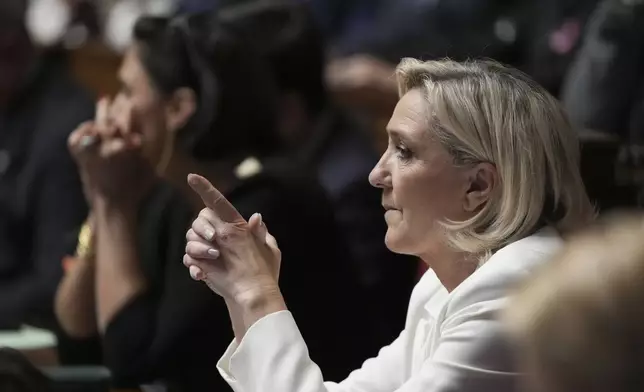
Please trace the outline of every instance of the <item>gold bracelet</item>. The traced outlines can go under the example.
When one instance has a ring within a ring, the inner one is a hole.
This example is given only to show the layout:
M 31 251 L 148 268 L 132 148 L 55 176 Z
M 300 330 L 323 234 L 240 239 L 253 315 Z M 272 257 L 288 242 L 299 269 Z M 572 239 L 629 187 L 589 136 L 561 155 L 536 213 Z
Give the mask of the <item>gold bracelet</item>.
M 76 252 L 77 257 L 82 258 L 90 258 L 94 256 L 94 248 L 92 230 L 88 222 L 85 222 L 81 228 L 78 238 L 78 242 Z

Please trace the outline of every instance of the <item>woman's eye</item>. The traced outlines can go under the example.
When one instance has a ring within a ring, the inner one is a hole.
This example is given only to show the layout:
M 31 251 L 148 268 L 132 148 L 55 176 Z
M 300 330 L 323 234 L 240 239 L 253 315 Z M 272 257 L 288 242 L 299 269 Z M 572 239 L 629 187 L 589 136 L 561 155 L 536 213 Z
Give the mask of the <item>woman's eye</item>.
M 412 154 L 411 150 L 401 145 L 397 145 L 396 148 L 398 157 L 402 160 L 407 160 L 411 159 L 412 155 Z

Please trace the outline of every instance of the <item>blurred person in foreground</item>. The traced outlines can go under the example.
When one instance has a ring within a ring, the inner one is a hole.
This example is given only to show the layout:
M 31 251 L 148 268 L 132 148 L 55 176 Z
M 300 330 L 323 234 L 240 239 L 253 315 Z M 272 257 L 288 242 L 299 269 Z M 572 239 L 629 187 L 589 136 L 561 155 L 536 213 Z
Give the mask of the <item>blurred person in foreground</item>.
M 80 343 L 102 343 L 102 362 L 111 370 L 116 388 L 160 384 L 172 391 L 195 391 L 227 389 L 220 377 L 212 372 L 216 359 L 212 353 L 224 350 L 231 336 L 225 303 L 211 294 L 206 286 L 183 273 L 182 259 L 185 249 L 185 232 L 202 203 L 184 181 L 189 172 L 205 172 L 240 208 L 246 219 L 255 211 L 262 211 L 265 223 L 285 238 L 285 261 L 283 279 L 285 290 L 292 293 L 294 311 L 302 316 L 304 332 L 318 343 L 310 352 L 323 363 L 330 378 L 344 377 L 352 367 L 351 356 L 338 360 L 329 356 L 344 339 L 358 338 L 357 334 L 346 336 L 340 332 L 356 316 L 350 304 L 355 284 L 346 269 L 347 253 L 338 237 L 332 211 L 320 186 L 294 172 L 276 172 L 263 161 L 277 148 L 273 86 L 251 45 L 210 13 L 171 18 L 143 17 L 136 23 L 133 42 L 118 73 L 123 87 L 112 103 L 101 101 L 96 120 L 81 125 L 69 138 L 70 148 L 76 158 L 91 208 L 91 216 L 80 235 L 77 257 L 72 258 L 56 299 L 56 313 L 67 335 Z M 323 283 L 335 277 L 338 284 L 329 293 Z M 326 250 L 306 259 L 310 249 L 322 246 Z M 330 317 L 323 323 L 314 316 L 319 311 Z M 315 277 L 311 282 L 303 278 L 308 275 Z
M 361 124 L 354 120 L 331 102 L 324 81 L 324 43 L 312 19 L 307 5 L 287 0 L 277 1 L 250 1 L 240 6 L 225 8 L 220 14 L 234 26 L 246 31 L 260 49 L 277 82 L 279 93 L 279 130 L 284 141 L 284 157 L 287 162 L 304 167 L 316 174 L 333 203 L 335 216 L 352 251 L 354 266 L 361 280 L 361 287 L 370 300 L 366 305 L 371 322 L 368 333 L 374 332 L 363 355 L 375 355 L 378 348 L 394 339 L 398 334 L 400 325 L 405 319 L 407 302 L 416 279 L 417 264 L 415 259 L 394 254 L 387 249 L 382 240 L 387 228 L 381 217 L 380 193 L 368 183 L 368 174 L 379 157 Z
M 62 274 L 61 259 L 67 249 L 68 237 L 72 237 L 87 213 L 79 176 L 73 161 L 66 147 L 66 140 L 77 124 L 91 117 L 94 109 L 91 97 L 69 76 L 63 53 L 43 51 L 32 44 L 24 24 L 26 0 L 2 0 L 0 4 L 0 328 L 18 328 L 23 322 L 48 328 L 54 328 L 53 301 L 56 286 Z
M 596 215 L 584 188 L 579 169 L 579 145 L 577 136 L 556 99 L 520 72 L 489 62 L 420 61 L 406 58 L 396 69 L 401 97 L 388 125 L 389 146 L 370 175 L 370 182 L 382 190 L 382 202 L 388 229 L 384 240 L 390 250 L 419 257 L 430 267 L 412 292 L 406 325 L 398 338 L 340 383 L 325 382 L 322 373 L 307 352 L 308 339 L 300 334 L 295 316 L 289 311 L 278 284 L 280 254 L 275 238 L 268 237 L 267 242 L 256 239 L 257 221 L 246 222 L 214 187 L 202 177 L 193 174 L 187 180 L 207 205 L 190 228 L 184 261 L 193 278 L 204 281 L 228 302 L 231 321 L 236 337 L 217 365 L 221 374 L 236 391 L 321 392 L 378 392 L 509 391 L 518 373 L 492 360 L 497 349 L 493 344 L 485 356 L 475 352 L 484 340 L 503 331 L 496 316 L 506 305 L 510 289 L 561 249 L 562 236 L 591 222 Z M 349 344 L 336 357 L 352 351 Z
M 575 237 L 557 257 L 520 290 L 505 313 L 505 320 L 509 330 L 522 350 L 521 361 L 527 374 L 523 390 L 533 392 L 631 392 L 642 391 L 644 384 L 642 365 L 644 361 L 644 314 L 641 307 L 644 299 L 644 218 L 640 213 L 616 217 Z

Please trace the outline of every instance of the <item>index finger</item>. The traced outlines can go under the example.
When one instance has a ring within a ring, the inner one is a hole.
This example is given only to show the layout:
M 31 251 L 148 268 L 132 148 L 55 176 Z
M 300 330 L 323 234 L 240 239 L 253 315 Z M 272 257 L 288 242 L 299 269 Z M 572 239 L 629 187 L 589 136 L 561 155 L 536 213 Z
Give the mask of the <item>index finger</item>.
M 103 127 L 107 126 L 108 122 L 109 110 L 109 100 L 107 97 L 103 97 L 97 102 L 96 109 L 95 120 L 95 124 L 99 127 Z
M 188 182 L 192 189 L 200 196 L 206 207 L 207 207 L 213 211 L 218 220 L 225 223 L 235 223 L 246 222 L 239 212 L 236 209 L 208 180 L 201 176 L 196 174 L 188 174 Z
M 114 120 L 115 124 L 118 128 L 120 135 L 126 135 L 130 134 L 133 128 L 132 124 L 133 120 L 133 109 L 131 104 L 124 103 L 123 101 L 116 99 L 114 103 L 111 108 L 111 115 Z

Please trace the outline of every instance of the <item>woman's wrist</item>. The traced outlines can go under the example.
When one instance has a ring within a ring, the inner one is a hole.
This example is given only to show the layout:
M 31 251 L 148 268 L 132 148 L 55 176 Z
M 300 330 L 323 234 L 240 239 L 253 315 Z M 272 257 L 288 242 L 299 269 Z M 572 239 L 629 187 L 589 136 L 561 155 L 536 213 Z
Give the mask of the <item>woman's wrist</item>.
M 280 311 L 287 310 L 287 308 L 278 285 L 274 284 L 262 284 L 240 292 L 231 299 L 225 299 L 230 311 L 234 310 L 241 319 L 244 325 L 244 332 L 257 321 L 266 316 Z
M 277 301 L 283 301 L 279 287 L 276 285 L 263 285 L 249 289 L 243 290 L 236 294 L 232 300 L 235 304 L 243 309 L 253 310 L 265 307 L 270 304 Z
M 116 218 L 121 217 L 129 217 L 136 216 L 136 212 L 138 209 L 138 204 L 126 201 L 122 202 L 113 200 L 100 196 L 98 196 L 93 199 L 92 207 L 94 222 L 92 223 L 96 224 L 96 221 L 101 220 L 107 217 L 112 217 Z

